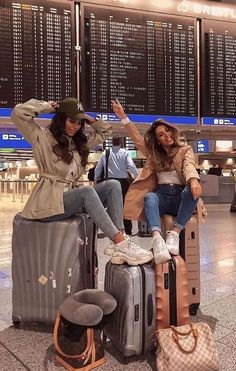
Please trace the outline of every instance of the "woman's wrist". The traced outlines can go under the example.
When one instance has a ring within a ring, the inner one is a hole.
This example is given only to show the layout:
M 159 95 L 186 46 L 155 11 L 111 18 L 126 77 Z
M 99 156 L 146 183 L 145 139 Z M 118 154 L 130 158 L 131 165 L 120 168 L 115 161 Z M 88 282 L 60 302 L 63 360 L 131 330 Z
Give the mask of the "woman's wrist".
M 123 125 L 127 125 L 130 121 L 131 120 L 127 117 L 129 116 L 125 116 L 125 117 L 120 119 L 120 120 Z
M 190 178 L 188 182 L 191 184 L 192 183 L 197 181 L 199 184 L 199 179 L 194 177 L 193 177 L 191 178 Z

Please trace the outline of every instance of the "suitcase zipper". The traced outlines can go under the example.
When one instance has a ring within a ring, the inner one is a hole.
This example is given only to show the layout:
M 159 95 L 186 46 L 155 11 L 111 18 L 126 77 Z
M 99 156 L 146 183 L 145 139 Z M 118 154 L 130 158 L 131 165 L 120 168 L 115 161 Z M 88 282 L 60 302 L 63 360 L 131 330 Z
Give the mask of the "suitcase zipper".
M 172 258 L 169 262 L 169 274 L 170 286 L 169 293 L 170 313 L 170 325 L 174 325 L 177 326 L 177 299 L 176 280 L 176 264 L 174 259 Z

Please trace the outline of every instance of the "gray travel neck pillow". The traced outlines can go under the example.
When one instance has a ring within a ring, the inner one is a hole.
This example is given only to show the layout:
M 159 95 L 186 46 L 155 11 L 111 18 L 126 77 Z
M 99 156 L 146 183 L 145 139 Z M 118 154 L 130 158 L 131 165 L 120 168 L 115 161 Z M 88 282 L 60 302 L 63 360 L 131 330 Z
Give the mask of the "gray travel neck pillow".
M 86 326 L 94 326 L 101 322 L 104 315 L 110 314 L 116 309 L 117 303 L 113 296 L 105 292 L 99 290 L 93 289 L 86 289 L 75 293 L 67 298 L 62 304 L 59 309 L 59 310 L 64 318 L 69 321 L 76 324 Z

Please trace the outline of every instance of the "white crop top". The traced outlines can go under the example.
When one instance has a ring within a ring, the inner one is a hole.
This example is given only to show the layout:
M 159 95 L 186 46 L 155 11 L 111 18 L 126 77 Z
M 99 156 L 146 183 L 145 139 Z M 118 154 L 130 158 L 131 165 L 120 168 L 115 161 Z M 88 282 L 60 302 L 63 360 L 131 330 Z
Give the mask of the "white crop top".
M 169 171 L 157 172 L 158 180 L 158 184 L 178 184 L 182 185 L 183 183 L 179 177 L 176 171 L 177 170 L 173 170 Z

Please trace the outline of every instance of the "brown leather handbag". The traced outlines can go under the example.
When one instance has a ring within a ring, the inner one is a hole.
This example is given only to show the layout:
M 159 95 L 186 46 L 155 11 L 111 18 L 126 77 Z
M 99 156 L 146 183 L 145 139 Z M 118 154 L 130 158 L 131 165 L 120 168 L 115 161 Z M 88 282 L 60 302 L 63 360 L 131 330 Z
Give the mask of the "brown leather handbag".
M 90 370 L 99 366 L 106 362 L 104 355 L 104 347 L 101 338 L 101 330 L 99 326 L 89 327 L 78 325 L 66 320 L 59 311 L 56 319 L 54 327 L 53 339 L 56 352 L 56 361 L 68 370 L 75 371 L 75 370 L 86 371 Z
M 210 371 L 219 370 L 219 362 L 218 355 L 212 335 L 211 330 L 208 324 L 202 322 L 193 324 L 191 323 L 187 325 L 177 327 L 171 326 L 171 328 L 158 330 L 157 333 L 157 339 L 159 346 L 159 352 L 157 355 L 157 371 Z

